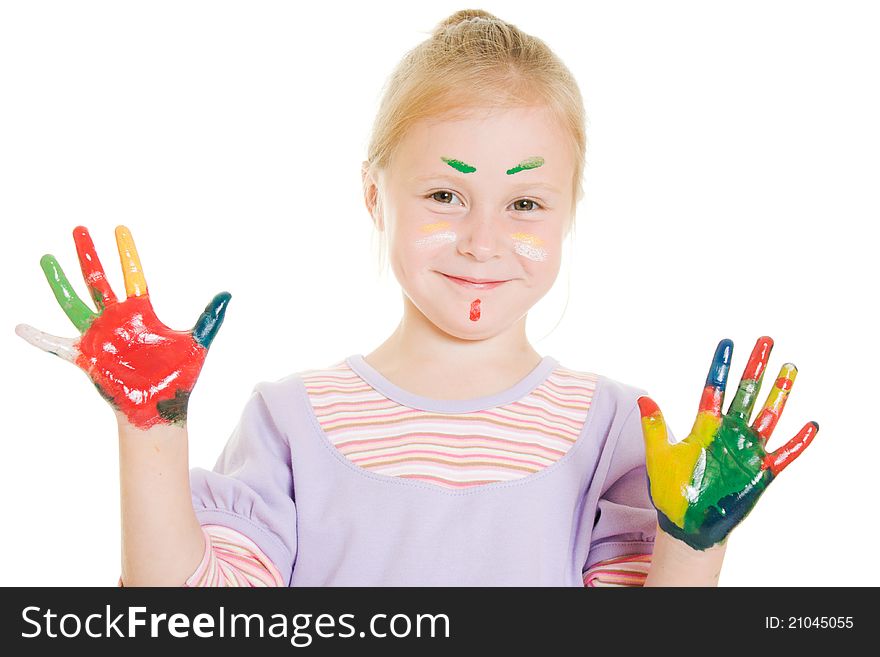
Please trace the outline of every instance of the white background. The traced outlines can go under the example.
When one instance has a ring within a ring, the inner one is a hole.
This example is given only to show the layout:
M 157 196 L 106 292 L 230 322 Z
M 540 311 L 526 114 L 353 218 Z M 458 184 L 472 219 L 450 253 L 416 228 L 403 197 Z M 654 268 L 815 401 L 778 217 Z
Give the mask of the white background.
M 77 224 L 88 226 L 117 295 L 125 296 L 113 229 L 127 224 L 135 238 L 156 313 L 171 328 L 188 330 L 215 293 L 227 289 L 233 298 L 189 404 L 190 466 L 213 467 L 255 383 L 372 351 L 395 327 L 401 313 L 401 292 L 392 274 L 378 275 L 376 244 L 362 198 L 360 168 L 383 83 L 399 59 L 449 13 L 471 4 L 373 1 L 363 3 L 225 2 L 7 2 L 0 4 L 0 212 L 4 234 L 2 328 L 4 430 L 0 583 L 8 585 L 115 585 L 120 566 L 118 451 L 115 417 L 80 369 L 29 345 L 13 333 L 20 321 L 57 335 L 78 335 L 51 293 L 38 262 L 43 253 L 54 253 L 81 297 L 89 301 L 71 234 Z M 782 474 L 730 538 L 720 585 L 879 585 L 880 577 L 865 557 L 876 553 L 878 436 L 875 401 L 878 186 L 880 175 L 878 9 L 871 2 L 579 2 L 543 0 L 475 4 L 543 39 L 567 64 L 580 84 L 589 118 L 586 196 L 579 207 L 577 235 L 554 289 L 529 313 L 529 333 L 537 349 L 569 367 L 593 371 L 649 390 L 679 438 L 689 432 L 715 346 L 725 336 L 735 341 L 728 403 L 756 338 L 768 334 L 776 341 L 759 404 L 784 361 L 799 366 L 797 381 L 769 447 L 776 449 L 811 419 L 822 426 L 812 446 Z

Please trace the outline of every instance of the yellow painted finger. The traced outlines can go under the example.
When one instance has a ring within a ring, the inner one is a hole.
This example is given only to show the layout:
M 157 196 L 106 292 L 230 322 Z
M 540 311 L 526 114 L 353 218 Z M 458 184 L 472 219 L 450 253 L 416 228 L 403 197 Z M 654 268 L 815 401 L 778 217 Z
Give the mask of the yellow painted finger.
M 133 297 L 144 296 L 148 294 L 147 287 L 134 241 L 128 228 L 121 225 L 116 228 L 115 233 L 120 260 L 123 272 L 125 288 L 127 297 Z
M 797 376 L 797 367 L 792 363 L 785 363 L 781 367 L 778 375 L 761 411 L 751 426 L 766 444 L 772 433 L 779 419 Z

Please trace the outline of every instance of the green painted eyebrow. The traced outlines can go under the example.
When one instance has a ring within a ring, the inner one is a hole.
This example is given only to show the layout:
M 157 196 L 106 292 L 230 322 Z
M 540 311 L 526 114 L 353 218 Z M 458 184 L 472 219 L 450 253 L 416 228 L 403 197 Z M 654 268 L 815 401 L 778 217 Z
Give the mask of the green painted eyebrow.
M 462 173 L 471 173 L 476 171 L 476 168 L 461 161 L 461 160 L 440 156 L 443 161 Z
M 505 171 L 509 176 L 520 171 L 537 168 L 544 164 L 544 159 L 538 155 L 524 160 L 514 167 Z M 477 169 L 471 165 L 467 164 L 460 160 L 441 156 L 441 159 L 446 163 L 462 173 L 472 173 Z
M 524 160 L 514 167 L 505 171 L 509 176 L 523 170 L 531 169 L 539 167 L 544 164 L 544 159 L 538 155 Z

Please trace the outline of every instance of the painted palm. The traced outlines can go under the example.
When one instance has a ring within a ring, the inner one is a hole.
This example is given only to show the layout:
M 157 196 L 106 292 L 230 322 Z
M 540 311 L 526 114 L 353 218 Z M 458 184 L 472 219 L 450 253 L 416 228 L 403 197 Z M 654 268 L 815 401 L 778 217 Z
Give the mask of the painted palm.
M 31 344 L 73 363 L 86 372 L 102 396 L 134 425 L 145 430 L 158 423 L 185 425 L 189 396 L 202 368 L 208 349 L 221 325 L 231 295 L 227 292 L 218 293 L 200 315 L 193 328 L 187 331 L 172 330 L 160 321 L 152 308 L 140 262 L 130 231 L 124 226 L 117 226 L 115 233 L 127 296 L 124 301 L 118 301 L 107 280 L 88 230 L 78 225 L 73 233 L 82 273 L 98 311 L 94 312 L 77 296 L 54 256 L 47 254 L 41 258 L 40 264 L 57 301 L 81 335 L 75 339 L 52 336 L 25 324 L 16 325 L 16 333 Z
M 727 412 L 721 413 L 733 346 L 731 339 L 721 340 L 716 349 L 700 402 L 696 420 L 689 435 L 678 443 L 670 443 L 664 418 L 655 402 L 647 395 L 639 398 L 651 500 L 658 512 L 658 521 L 661 529 L 696 549 L 703 550 L 723 541 L 738 523 L 743 520 L 775 477 L 809 445 L 819 429 L 817 422 L 808 422 L 797 435 L 776 451 L 767 453 L 766 445 L 780 416 L 797 374 L 797 368 L 791 363 L 783 364 L 763 407 L 753 423 L 749 423 L 773 343 L 771 338 L 765 336 L 758 339 L 747 364 L 735 396 Z

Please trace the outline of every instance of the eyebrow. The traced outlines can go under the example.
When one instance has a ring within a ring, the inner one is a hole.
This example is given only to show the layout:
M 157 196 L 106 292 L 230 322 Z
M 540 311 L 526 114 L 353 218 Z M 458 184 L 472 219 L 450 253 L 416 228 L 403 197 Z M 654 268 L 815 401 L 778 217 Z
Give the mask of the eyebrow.
M 542 166 L 544 163 L 544 159 L 539 156 L 536 156 L 525 159 L 514 167 L 505 171 L 509 176 L 523 170 L 533 169 Z
M 542 166 L 545 163 L 543 157 L 537 156 L 533 156 L 525 159 L 505 172 L 509 175 L 515 174 L 520 171 L 532 169 Z M 464 162 L 458 159 L 441 156 L 441 160 L 462 173 L 471 173 L 476 171 L 475 167 Z
M 457 159 L 441 156 L 441 159 L 446 163 L 457 170 L 463 173 L 471 173 L 477 170 L 476 168 Z

